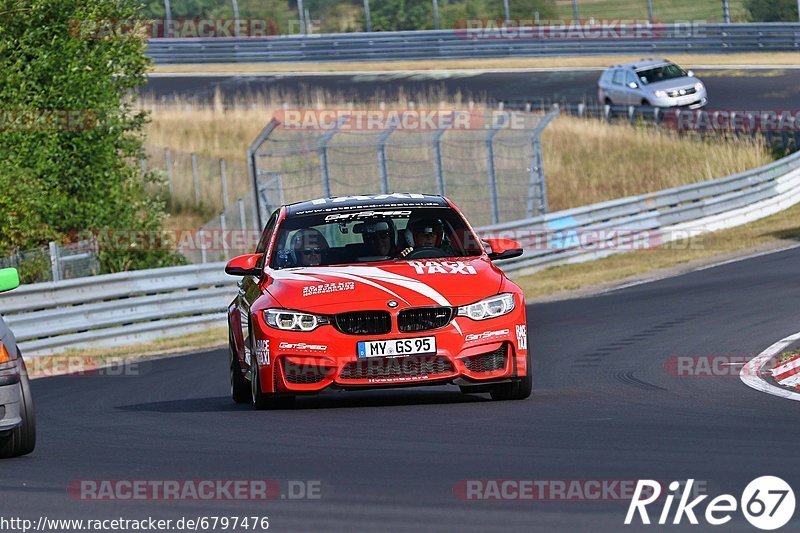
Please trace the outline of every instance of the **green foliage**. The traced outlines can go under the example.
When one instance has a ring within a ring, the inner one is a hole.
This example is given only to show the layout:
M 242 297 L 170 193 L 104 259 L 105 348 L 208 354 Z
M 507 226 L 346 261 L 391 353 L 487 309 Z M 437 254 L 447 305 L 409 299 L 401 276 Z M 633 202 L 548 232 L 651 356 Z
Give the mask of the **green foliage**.
M 98 39 L 80 33 L 77 22 L 136 17 L 138 5 L 132 0 L 0 0 L 0 155 L 0 186 L 4 192 L 0 200 L 0 254 L 7 254 L 13 249 L 28 249 L 44 244 L 49 240 L 66 241 L 66 235 L 81 231 L 111 229 L 140 230 L 159 229 L 165 206 L 147 195 L 144 180 L 136 164 L 142 152 L 142 129 L 147 115 L 133 110 L 130 93 L 143 82 L 149 62 L 144 53 L 145 44 L 141 40 L 112 38 Z M 103 271 L 154 266 L 177 261 L 171 252 L 156 251 L 143 254 L 125 251 L 102 256 Z M 50 123 L 31 123 L 31 119 L 44 118 Z
M 757 22 L 798 22 L 798 6 L 796 0 L 745 0 L 745 7 L 750 15 L 750 20 Z

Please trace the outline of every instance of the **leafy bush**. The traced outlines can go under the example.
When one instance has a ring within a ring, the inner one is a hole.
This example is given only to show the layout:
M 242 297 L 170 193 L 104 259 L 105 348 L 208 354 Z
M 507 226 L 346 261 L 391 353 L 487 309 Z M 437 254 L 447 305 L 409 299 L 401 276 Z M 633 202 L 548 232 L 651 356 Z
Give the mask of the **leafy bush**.
M 745 7 L 750 15 L 750 19 L 755 22 L 798 22 L 798 8 L 796 0 L 745 0 Z
M 68 235 L 87 230 L 158 230 L 164 215 L 164 203 L 148 196 L 144 187 L 152 175 L 141 176 L 137 162 L 142 154 L 142 130 L 147 115 L 134 111 L 130 95 L 143 81 L 149 62 L 144 53 L 145 42 L 131 38 L 95 38 L 77 31 L 79 21 L 133 18 L 137 13 L 138 3 L 133 0 L 0 0 L 0 183 L 0 254 L 7 254 L 12 248 L 29 249 L 53 240 L 64 242 Z M 150 267 L 181 261 L 170 251 L 117 250 L 101 254 L 103 271 Z

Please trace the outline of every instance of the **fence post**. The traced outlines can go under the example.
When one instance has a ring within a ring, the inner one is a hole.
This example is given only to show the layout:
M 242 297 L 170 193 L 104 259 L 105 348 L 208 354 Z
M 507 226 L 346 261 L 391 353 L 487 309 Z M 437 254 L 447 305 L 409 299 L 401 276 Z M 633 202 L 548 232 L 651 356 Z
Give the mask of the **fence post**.
M 240 221 L 240 229 L 245 230 L 247 229 L 246 213 L 245 208 L 244 201 L 241 197 L 237 201 L 238 205 Z
M 207 259 L 206 240 L 201 238 L 201 235 L 205 234 L 205 229 L 200 229 L 197 233 L 197 239 L 199 243 L 200 241 L 201 263 L 205 264 L 208 262 Z
M 200 186 L 198 169 L 197 158 L 196 153 L 192 152 L 191 155 L 192 168 L 194 184 L 195 202 L 195 207 L 199 207 L 200 203 Z
M 541 119 L 539 123 L 533 131 L 532 148 L 527 215 L 529 218 L 534 216 L 534 209 L 538 209 L 537 215 L 542 215 L 547 213 L 549 208 L 548 203 L 546 182 L 543 165 L 543 157 L 541 139 L 541 134 L 548 124 L 560 113 L 560 109 L 557 107 Z
M 437 184 L 439 194 L 443 196 L 446 195 L 446 187 L 443 172 L 443 163 L 441 151 L 441 140 L 446 131 L 451 127 L 452 120 L 456 118 L 458 111 L 455 111 L 451 117 L 451 119 L 443 123 L 434 135 L 433 139 L 434 161 Z
M 492 223 L 495 224 L 499 223 L 499 205 L 497 191 L 497 185 L 494 156 L 493 151 L 493 141 L 494 137 L 500 130 L 505 121 L 504 119 L 502 124 L 493 124 L 492 129 L 488 131 L 485 141 L 486 148 L 487 166 L 488 182 L 491 205 Z
M 226 163 L 224 159 L 219 159 L 220 170 L 220 174 L 222 194 L 223 208 L 225 210 L 228 206 L 228 191 L 226 171 Z
M 140 159 L 141 174 L 141 178 L 144 179 L 147 173 L 148 169 L 147 158 L 143 156 Z
M 219 220 L 220 224 L 224 259 L 227 260 L 228 256 L 227 228 L 226 221 L 226 217 L 223 211 L 219 216 Z
M 652 0 L 647 0 L 648 17 L 648 21 L 653 22 L 653 5 Z
M 165 148 L 165 161 L 166 171 L 168 183 L 168 193 L 171 201 L 174 192 L 172 166 L 171 152 L 169 148 Z
M 349 120 L 349 115 L 338 117 L 336 126 L 325 133 L 319 140 L 318 149 L 320 160 L 320 173 L 322 184 L 323 197 L 327 198 L 332 196 L 328 162 L 327 145 L 343 124 Z
M 731 22 L 730 15 L 729 1 L 727 0 L 722 0 L 722 2 L 723 20 L 725 24 L 729 24 Z M 798 4 L 799 9 L 800 8 L 800 4 Z
M 384 195 L 389 193 L 388 166 L 386 155 L 385 146 L 386 142 L 395 129 L 396 125 L 392 125 L 387 131 L 381 134 L 378 140 L 378 154 L 379 172 L 381 184 L 381 191 Z
M 51 241 L 49 243 L 49 253 L 51 265 L 52 278 L 53 282 L 62 280 L 61 279 L 59 250 L 58 246 L 55 242 Z
M 372 32 L 371 19 L 369 1 L 370 0 L 364 0 L 364 10 L 365 20 L 366 32 Z

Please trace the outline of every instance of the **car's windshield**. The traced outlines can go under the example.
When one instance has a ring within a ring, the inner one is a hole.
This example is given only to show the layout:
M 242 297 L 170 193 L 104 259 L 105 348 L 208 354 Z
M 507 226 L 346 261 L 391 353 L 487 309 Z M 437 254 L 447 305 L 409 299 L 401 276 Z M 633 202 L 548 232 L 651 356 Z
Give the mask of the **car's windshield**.
M 637 70 L 637 75 L 643 84 L 657 83 L 658 82 L 687 76 L 687 72 L 678 66 L 672 63 L 665 64 L 655 67 Z
M 281 225 L 269 267 L 276 269 L 304 266 L 319 266 L 404 259 L 477 256 L 481 254 L 481 249 L 475 237 L 457 212 L 449 208 L 400 208 L 389 209 L 367 209 L 360 211 L 331 212 L 289 217 Z

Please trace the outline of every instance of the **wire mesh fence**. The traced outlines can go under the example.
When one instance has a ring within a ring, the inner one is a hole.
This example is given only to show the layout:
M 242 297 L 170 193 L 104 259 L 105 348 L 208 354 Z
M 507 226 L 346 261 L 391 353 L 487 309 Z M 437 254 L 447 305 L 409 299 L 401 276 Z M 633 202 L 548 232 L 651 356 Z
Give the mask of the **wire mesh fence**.
M 18 268 L 21 280 L 25 283 L 33 283 L 71 279 L 96 275 L 100 272 L 100 266 L 98 258 L 98 245 L 95 239 L 78 241 L 63 246 L 51 241 L 48 246 L 21 251 L 15 251 L 12 255 L 0 258 L 0 268 Z
M 249 192 L 249 181 L 247 177 L 247 168 L 243 161 L 231 161 L 165 147 L 149 145 L 146 148 L 146 159 L 141 164 L 143 170 L 158 171 L 162 176 L 163 192 L 167 200 L 167 205 L 170 212 L 194 211 L 204 213 L 208 216 L 225 208 L 235 199 Z
M 480 121 L 481 127 L 463 129 L 446 127 L 424 130 L 407 130 L 389 127 L 347 129 L 348 116 L 343 115 L 333 127 L 326 129 L 310 129 L 283 127 L 280 121 L 272 120 L 252 148 L 249 157 L 258 185 L 258 207 L 262 224 L 273 209 L 281 205 L 320 197 L 397 192 L 414 192 L 445 195 L 458 205 L 473 224 L 480 225 L 521 219 L 545 213 L 547 209 L 546 189 L 541 154 L 541 131 L 559 112 L 539 113 L 505 112 L 492 110 Z

